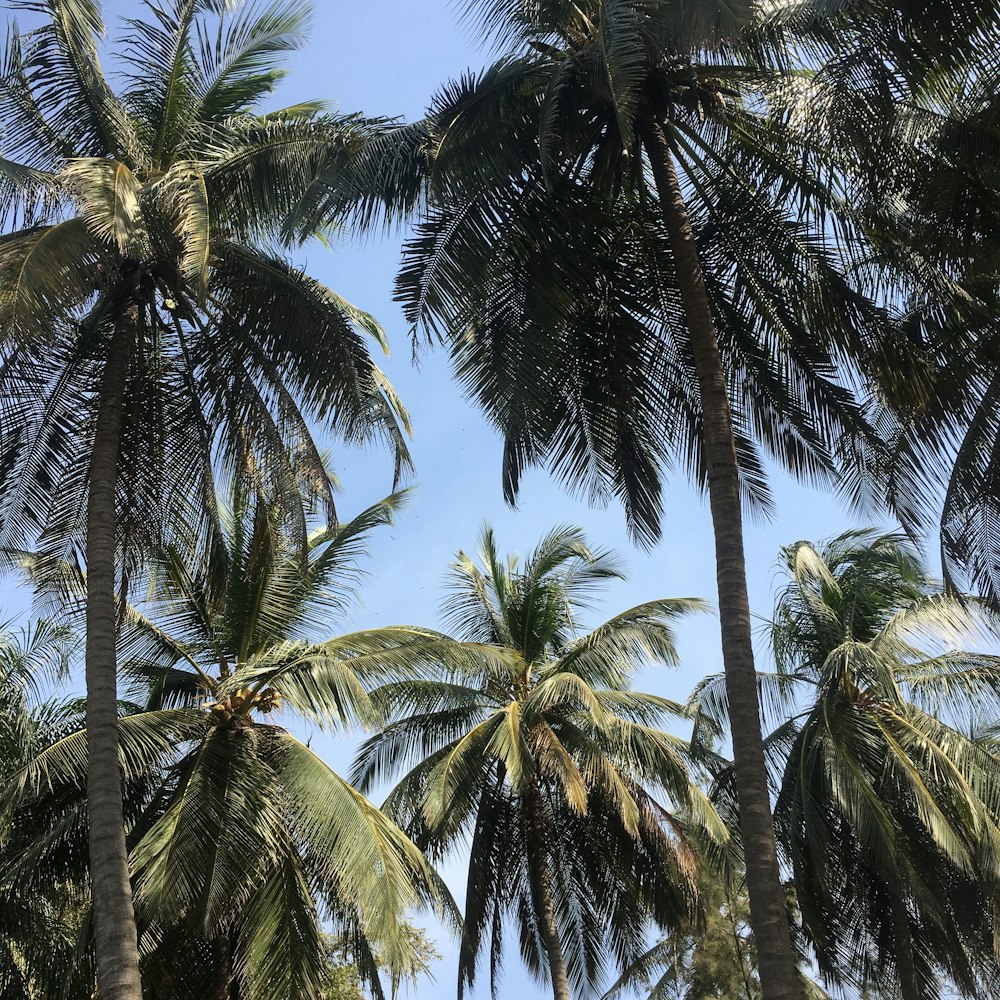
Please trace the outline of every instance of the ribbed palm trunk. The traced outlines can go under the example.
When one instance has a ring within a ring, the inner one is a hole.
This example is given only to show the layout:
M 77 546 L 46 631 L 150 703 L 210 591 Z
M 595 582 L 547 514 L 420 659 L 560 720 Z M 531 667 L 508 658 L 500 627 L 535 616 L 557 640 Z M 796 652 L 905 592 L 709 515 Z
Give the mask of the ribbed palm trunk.
M 551 856 L 551 836 L 541 795 L 536 786 L 530 798 L 531 815 L 529 829 L 530 839 L 528 857 L 537 918 L 547 957 L 554 1000 L 572 1000 L 565 961 L 561 946 L 550 866 Z
M 894 954 L 897 976 L 899 981 L 901 1000 L 924 1000 L 917 978 L 914 960 L 909 914 L 905 901 L 893 894 L 891 901 L 893 928 Z
M 703 409 L 703 444 L 714 533 L 723 657 L 731 723 L 734 761 L 752 921 L 764 1000 L 802 1000 L 803 993 L 796 971 L 780 875 L 763 748 L 746 577 L 738 464 L 725 374 L 711 307 L 689 215 L 665 135 L 658 123 L 648 117 L 641 126 L 641 138 L 650 162 L 677 270 Z
M 136 321 L 133 306 L 119 321 L 102 382 L 91 464 L 87 517 L 86 560 L 87 571 L 86 656 L 88 763 L 87 793 L 88 797 L 91 881 L 93 890 L 98 987 L 100 1000 L 142 1000 L 136 930 L 123 823 L 122 789 L 118 759 L 116 670 L 116 489 L 121 437 L 123 400 L 127 375 L 129 334 Z

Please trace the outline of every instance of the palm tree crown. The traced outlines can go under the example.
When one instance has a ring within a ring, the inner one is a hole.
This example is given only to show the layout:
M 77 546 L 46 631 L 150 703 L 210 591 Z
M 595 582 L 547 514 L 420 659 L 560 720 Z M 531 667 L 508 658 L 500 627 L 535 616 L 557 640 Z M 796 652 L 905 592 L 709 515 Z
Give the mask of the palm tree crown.
M 970 995 L 990 996 L 997 934 L 994 900 L 1000 868 L 1000 788 L 995 757 L 946 721 L 948 709 L 979 701 L 980 712 L 995 701 L 1000 660 L 953 647 L 962 635 L 977 635 L 975 616 L 958 600 L 938 593 L 914 554 L 901 539 L 858 532 L 834 539 L 820 552 L 801 544 L 786 553 L 795 579 L 780 600 L 772 635 L 778 670 L 813 682 L 816 700 L 789 749 L 775 816 L 792 864 L 804 924 L 825 970 L 854 976 L 869 987 L 885 988 L 886 969 L 893 968 L 905 1000 L 937 996 L 938 973 L 943 970 Z
M 958 720 L 991 720 L 996 713 L 1000 659 L 957 647 L 963 639 L 985 641 L 989 621 L 971 604 L 940 593 L 907 543 L 901 537 L 854 530 L 817 548 L 803 541 L 783 552 L 792 580 L 779 597 L 774 621 L 769 625 L 777 673 L 761 675 L 769 712 L 779 723 L 766 743 L 778 787 L 775 817 L 781 845 L 793 876 L 802 925 L 823 973 L 835 983 L 908 1000 L 937 997 L 942 972 L 970 996 L 990 996 L 995 979 L 996 891 L 1000 857 L 1000 783 L 991 749 L 958 728 Z M 701 709 L 717 718 L 723 707 L 718 679 L 703 683 L 695 699 Z M 720 784 L 720 795 L 732 796 L 731 774 Z
M 430 902 L 443 913 L 448 896 L 419 851 L 400 830 L 273 717 L 285 711 L 332 730 L 376 717 L 365 686 L 399 676 L 399 670 L 371 663 L 370 653 L 428 639 L 420 629 L 394 629 L 330 638 L 330 623 L 349 601 L 366 533 L 388 521 L 401 499 L 394 496 L 351 521 L 312 533 L 304 563 L 292 532 L 284 530 L 279 503 L 236 507 L 222 517 L 227 547 L 200 557 L 175 545 L 161 552 L 153 595 L 141 606 L 122 609 L 122 668 L 146 706 L 133 708 L 119 723 L 131 870 L 135 889 L 141 963 L 149 994 L 163 1000 L 212 995 L 222 988 L 259 1000 L 319 995 L 327 970 L 321 927 L 341 934 L 363 978 L 380 997 L 379 964 L 396 977 L 410 968 L 411 935 L 403 917 L 414 907 Z M 52 780 L 79 790 L 85 762 L 85 733 L 76 731 L 30 759 L 9 779 L 5 798 L 29 815 L 46 805 Z M 69 822 L 63 813 L 11 867 L 56 865 L 78 840 L 82 823 L 77 798 Z
M 460 961 L 460 989 L 474 980 L 477 955 L 490 940 L 492 983 L 496 990 L 505 924 L 515 922 L 522 956 L 532 971 L 550 980 L 557 999 L 593 988 L 604 970 L 606 946 L 616 963 L 627 964 L 642 948 L 648 919 L 670 927 L 691 910 L 692 861 L 683 830 L 655 795 L 664 794 L 720 836 L 715 814 L 688 777 L 683 742 L 658 727 L 681 709 L 666 699 L 629 690 L 630 677 L 641 663 L 676 663 L 670 620 L 703 606 L 695 600 L 656 600 L 621 613 L 592 631 L 581 635 L 579 617 L 590 605 L 595 586 L 621 574 L 610 554 L 588 550 L 578 529 L 561 528 L 549 533 L 523 564 L 499 557 L 491 530 L 482 534 L 483 567 L 462 553 L 453 568 L 445 616 L 456 638 L 440 638 L 425 679 L 387 684 L 373 691 L 372 698 L 393 720 L 360 748 L 354 776 L 363 790 L 401 771 L 406 772 L 383 807 L 421 844 L 439 855 L 470 836 L 465 936 Z
M 504 491 L 513 500 L 525 467 L 545 463 L 571 487 L 623 503 L 631 530 L 646 544 L 659 537 L 663 479 L 680 462 L 702 487 L 707 483 L 702 436 L 703 413 L 682 299 L 683 282 L 638 137 L 644 120 L 661 121 L 691 220 L 726 371 L 744 502 L 770 508 L 763 459 L 771 457 L 808 481 L 826 480 L 850 451 L 877 447 L 861 406 L 831 372 L 848 359 L 876 369 L 888 334 L 887 317 L 845 274 L 827 222 L 851 228 L 848 208 L 826 184 L 832 167 L 777 112 L 782 75 L 712 52 L 710 30 L 697 47 L 695 25 L 674 25 L 657 4 L 620 4 L 621 23 L 596 4 L 512 5 L 511 52 L 479 76 L 469 76 L 441 90 L 422 126 L 402 131 L 398 143 L 420 145 L 429 204 L 415 236 L 406 246 L 397 292 L 414 327 L 449 341 L 459 382 L 504 433 Z M 372 173 L 385 161 L 387 138 L 371 145 Z M 400 174 L 414 169 L 412 159 L 397 150 Z
M 367 354 L 366 336 L 385 345 L 375 321 L 287 262 L 276 250 L 284 219 L 316 171 L 344 160 L 369 129 L 362 120 L 329 116 L 316 103 L 268 113 L 258 109 L 282 75 L 281 61 L 302 42 L 309 6 L 301 3 L 226 4 L 221 21 L 214 4 L 191 0 L 149 5 L 148 20 L 126 22 L 120 42 L 122 90 L 114 93 L 97 62 L 97 40 L 103 29 L 97 3 L 50 0 L 40 6 L 48 21 L 34 31 L 9 36 L 0 68 L 0 156 L 0 211 L 7 234 L 0 239 L 0 322 L 4 399 L 2 506 L 4 536 L 16 544 L 44 529 L 62 543 L 80 525 L 96 402 L 110 359 L 124 358 L 119 517 L 140 538 L 190 505 L 191 524 L 210 511 L 214 483 L 205 468 L 213 459 L 256 482 L 283 482 L 290 496 L 301 487 L 332 503 L 329 485 L 305 417 L 319 418 L 349 440 L 385 435 L 401 446 L 390 388 Z

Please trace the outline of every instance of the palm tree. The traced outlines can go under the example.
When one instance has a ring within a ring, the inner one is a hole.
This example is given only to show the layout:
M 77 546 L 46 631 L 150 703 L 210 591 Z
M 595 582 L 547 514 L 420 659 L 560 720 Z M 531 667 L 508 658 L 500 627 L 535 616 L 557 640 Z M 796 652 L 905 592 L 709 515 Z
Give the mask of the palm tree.
M 798 4 L 796 44 L 818 71 L 811 81 L 808 118 L 815 136 L 838 147 L 862 169 L 852 197 L 871 240 L 867 270 L 879 264 L 879 280 L 896 289 L 894 299 L 901 304 L 900 326 L 913 349 L 894 366 L 899 374 L 892 389 L 896 441 L 885 492 L 896 517 L 915 538 L 938 534 L 946 583 L 958 592 L 970 587 L 1000 607 L 1000 560 L 996 527 L 1000 494 L 995 447 L 997 404 L 1000 394 L 995 352 L 998 186 L 989 165 L 997 154 L 996 55 L 1000 41 L 1000 4 L 993 0 L 947 4 L 918 0 L 904 5 L 877 0 L 828 4 L 823 18 L 809 17 L 809 2 Z
M 146 703 L 120 719 L 120 758 L 127 785 L 129 859 L 135 890 L 140 955 L 147 993 L 158 1000 L 195 996 L 281 1000 L 321 994 L 328 977 L 327 947 L 321 929 L 341 934 L 360 977 L 380 998 L 379 967 L 396 979 L 411 972 L 415 937 L 403 918 L 412 907 L 430 902 L 443 914 L 447 896 L 420 852 L 395 825 L 271 715 L 285 710 L 328 729 L 378 717 L 364 687 L 399 677 L 413 658 L 406 645 L 421 646 L 434 634 L 399 627 L 318 640 L 348 603 L 366 533 L 387 522 L 402 499 L 394 496 L 352 520 L 311 534 L 305 562 L 279 502 L 238 504 L 221 518 L 226 546 L 198 556 L 179 541 L 159 553 L 155 588 L 147 603 L 122 608 L 122 668 Z M 46 805 L 52 783 L 81 790 L 86 769 L 85 734 L 77 730 L 33 757 L 10 779 L 4 796 L 26 815 Z M 71 818 L 61 817 L 9 864 L 12 879 L 53 871 L 85 829 L 76 797 Z
M 5 546 L 42 547 L 62 560 L 79 551 L 87 568 L 87 662 L 90 832 L 101 996 L 139 1000 L 140 982 L 116 762 L 115 600 L 164 525 L 184 524 L 214 533 L 213 465 L 251 484 L 277 484 L 288 511 L 302 507 L 301 494 L 316 496 L 332 511 L 331 486 L 310 432 L 311 418 L 351 441 L 388 438 L 405 462 L 399 425 L 406 417 L 367 351 L 366 336 L 385 346 L 376 322 L 279 256 L 275 248 L 287 215 L 317 172 L 345 159 L 369 129 L 361 119 L 331 117 L 313 102 L 266 114 L 258 109 L 282 74 L 282 59 L 302 42 L 309 6 L 288 0 L 259 4 L 175 0 L 151 5 L 146 21 L 126 21 L 119 42 L 123 87 L 115 93 L 98 63 L 97 46 L 104 29 L 96 0 L 44 0 L 23 5 L 44 16 L 41 27 L 8 35 L 0 66 L 0 205 L 5 233 L 0 239 L 0 388 L 4 401 L 0 472 L 0 518 Z
M 503 472 L 506 495 L 513 500 L 525 466 L 546 462 L 562 480 L 600 500 L 621 499 L 634 534 L 647 544 L 659 537 L 664 472 L 679 460 L 708 493 L 714 529 L 723 654 L 733 710 L 732 729 L 753 918 L 766 1000 L 801 997 L 787 925 L 767 789 L 754 670 L 742 529 L 743 502 L 766 512 L 770 506 L 761 450 L 806 480 L 829 480 L 845 455 L 862 463 L 880 447 L 848 386 L 885 362 L 888 316 L 864 296 L 844 268 L 834 236 L 855 231 L 841 180 L 846 168 L 781 110 L 790 77 L 735 54 L 736 39 L 780 33 L 786 5 L 771 5 L 767 16 L 752 3 L 673 4 L 660 0 L 591 0 L 587 2 L 486 0 L 468 4 L 506 52 L 495 66 L 443 89 L 424 122 L 378 137 L 347 177 L 315 186 L 304 203 L 305 219 L 323 218 L 350 197 L 362 222 L 421 202 L 424 220 L 406 249 L 397 289 L 411 322 L 451 344 L 457 379 L 495 423 L 505 438 Z M 869 481 L 864 474 L 838 480 L 854 500 L 866 499 Z
M 1000 391 L 996 350 L 997 259 L 996 222 L 1000 199 L 1000 188 L 983 165 L 995 152 L 998 120 L 991 68 L 1000 35 L 994 30 L 983 38 L 985 51 L 976 68 L 963 76 L 947 105 L 918 110 L 896 126 L 895 135 L 920 134 L 905 175 L 904 207 L 881 226 L 885 256 L 917 255 L 923 265 L 906 288 L 908 334 L 923 345 L 933 372 L 930 391 L 920 393 L 902 417 L 888 485 L 893 507 L 906 529 L 915 536 L 938 533 L 946 583 L 957 592 L 970 588 L 1000 608 L 1000 538 L 996 530 L 1000 485 L 997 479 L 996 414 Z
M 962 638 L 983 637 L 984 620 L 973 605 L 939 593 L 909 546 L 898 536 L 858 531 L 836 537 L 818 550 L 802 542 L 784 552 L 792 580 L 778 600 L 775 619 L 769 626 L 778 674 L 761 680 L 770 690 L 769 702 L 786 716 L 768 741 L 779 788 L 774 817 L 792 874 L 803 928 L 825 976 L 875 995 L 920 1000 L 939 996 L 939 977 L 944 974 L 968 996 L 991 996 L 990 977 L 995 977 L 1000 853 L 1000 773 L 991 750 L 967 735 L 977 713 L 995 711 L 1000 671 L 999 658 L 954 647 Z M 713 716 L 720 708 L 718 683 L 704 685 L 697 701 Z
M 609 954 L 623 966 L 642 950 L 647 921 L 673 927 L 691 911 L 694 870 L 684 830 L 656 796 L 664 793 L 718 837 L 721 827 L 704 797 L 689 780 L 683 741 L 657 728 L 680 709 L 666 699 L 629 690 L 630 677 L 641 663 L 676 663 L 671 621 L 703 606 L 696 600 L 656 600 L 621 613 L 590 632 L 580 634 L 579 616 L 591 606 L 596 585 L 622 576 L 610 553 L 589 551 L 578 529 L 558 528 L 549 533 L 523 563 L 499 557 L 491 529 L 485 528 L 481 539 L 482 567 L 462 552 L 453 568 L 445 615 L 456 638 L 440 637 L 423 677 L 385 684 L 372 692 L 372 701 L 393 720 L 360 748 L 353 776 L 362 791 L 404 770 L 383 808 L 437 857 L 470 838 L 464 936 L 459 962 L 459 995 L 474 981 L 478 956 L 489 940 L 491 979 L 495 991 L 507 921 L 517 923 L 522 958 L 535 975 L 549 980 L 555 1000 L 595 987 Z
M 997 4 L 914 2 L 668 3 L 657 0 L 592 0 L 586 3 L 479 0 L 468 5 L 506 50 L 498 64 L 443 91 L 425 122 L 372 143 L 371 167 L 347 186 L 362 222 L 421 203 L 425 223 L 407 249 L 398 289 L 413 323 L 450 342 L 459 379 L 505 434 L 504 483 L 513 498 L 524 466 L 545 461 L 567 482 L 622 501 L 635 531 L 647 541 L 657 534 L 662 469 L 679 455 L 708 489 L 715 526 L 724 655 L 733 697 L 735 753 L 766 996 L 794 996 L 761 753 L 742 551 L 739 500 L 765 495 L 754 439 L 796 473 L 828 473 L 832 454 L 863 470 L 840 481 L 851 500 L 885 502 L 869 466 L 882 453 L 842 390 L 864 378 L 905 421 L 935 398 L 942 365 L 914 332 L 969 296 L 940 268 L 933 274 L 912 240 L 874 255 L 862 234 L 880 236 L 898 212 L 906 182 L 929 177 L 909 156 L 887 160 L 887 149 L 911 151 L 925 141 L 927 102 L 948 105 L 957 84 L 994 47 Z M 996 509 L 991 434 L 996 386 L 987 357 L 985 397 L 976 378 L 960 378 L 944 420 L 920 421 L 904 446 L 903 483 L 893 482 L 889 499 L 910 525 L 939 499 L 923 471 L 928 448 L 951 459 L 956 409 L 972 431 L 963 449 L 966 471 L 948 491 L 945 543 L 951 556 L 974 564 L 976 575 L 998 577 L 991 541 Z M 342 202 L 344 188 L 335 183 L 313 189 L 307 206 L 320 217 Z M 888 331 L 902 287 L 917 288 L 918 315 L 908 308 Z M 865 288 L 893 306 L 881 314 L 861 294 Z M 996 314 L 990 304 L 975 314 L 981 324 Z M 963 339 L 947 357 L 966 359 Z M 841 272 L 838 257 L 858 264 Z
M 77 934 L 86 906 L 85 869 L 73 871 L 72 859 L 64 858 L 64 865 L 48 879 L 18 878 L 12 861 L 31 846 L 45 828 L 40 816 L 17 815 L 0 817 L 0 997 L 39 999 L 60 995 L 70 1000 L 85 1000 L 90 994 L 82 987 L 87 975 L 75 976 Z M 25 764 L 56 739 L 82 724 L 82 705 L 74 700 L 64 701 L 51 697 L 51 687 L 65 678 L 70 657 L 77 643 L 67 628 L 42 619 L 17 630 L 4 625 L 0 638 L 0 784 L 6 783 Z

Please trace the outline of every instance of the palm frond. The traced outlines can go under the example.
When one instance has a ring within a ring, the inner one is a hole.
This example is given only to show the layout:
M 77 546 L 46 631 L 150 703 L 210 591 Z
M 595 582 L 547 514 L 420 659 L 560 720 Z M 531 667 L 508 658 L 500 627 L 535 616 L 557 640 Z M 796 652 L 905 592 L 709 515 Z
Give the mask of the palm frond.
M 151 249 L 140 204 L 141 184 L 134 174 L 125 164 L 102 158 L 72 160 L 63 171 L 66 185 L 80 204 L 82 217 L 96 240 L 115 247 L 125 256 L 141 260 Z
M 51 226 L 30 228 L 0 238 L 0 279 L 2 283 L 0 302 L 0 320 L 8 337 L 22 338 L 25 342 L 53 337 L 53 326 L 63 324 L 91 301 L 95 292 L 102 284 L 98 276 L 102 252 L 83 219 L 70 219 Z
M 281 737 L 276 763 L 291 815 L 291 826 L 307 854 L 307 864 L 324 872 L 329 884 L 335 886 L 340 906 L 354 914 L 367 939 L 379 947 L 389 968 L 402 969 L 408 956 L 408 942 L 403 931 L 403 917 L 413 906 L 429 902 L 443 910 L 447 900 L 422 854 L 388 818 L 335 773 L 307 747 L 286 734 Z
M 131 865 L 135 873 L 137 906 L 164 922 L 179 922 L 191 917 L 209 937 L 220 931 L 234 910 L 250 902 L 257 880 L 280 856 L 282 806 L 277 775 L 259 745 L 278 738 L 270 729 L 236 730 L 210 729 L 182 761 L 182 779 L 168 806 L 132 850 Z
M 274 0 L 265 6 L 249 4 L 238 10 L 229 24 L 221 24 L 215 32 L 199 24 L 194 116 L 198 122 L 223 122 L 227 117 L 249 111 L 271 92 L 284 73 L 282 64 L 287 54 L 301 47 L 309 28 L 312 6 L 301 0 Z

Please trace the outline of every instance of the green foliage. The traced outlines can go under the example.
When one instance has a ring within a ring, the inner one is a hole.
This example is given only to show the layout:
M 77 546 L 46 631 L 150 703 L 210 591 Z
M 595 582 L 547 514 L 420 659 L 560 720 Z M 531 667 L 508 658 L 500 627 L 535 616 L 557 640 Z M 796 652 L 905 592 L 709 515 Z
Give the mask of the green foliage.
M 406 645 L 429 635 L 421 630 L 395 629 L 316 641 L 349 601 L 367 533 L 388 522 L 403 497 L 394 496 L 349 522 L 312 532 L 305 562 L 280 513 L 282 505 L 242 504 L 220 517 L 225 545 L 200 557 L 177 542 L 161 552 L 152 591 L 142 607 L 122 607 L 123 670 L 147 703 L 119 719 L 119 747 L 126 792 L 127 831 L 144 977 L 157 1000 L 203 994 L 213 983 L 235 981 L 243 997 L 273 1000 L 317 994 L 329 976 L 323 929 L 336 930 L 360 983 L 381 997 L 380 969 L 396 984 L 422 974 L 431 955 L 426 942 L 403 918 L 425 904 L 444 914 L 449 896 L 422 855 L 397 826 L 271 716 L 286 710 L 335 728 L 378 718 L 366 688 L 410 671 Z M 21 761 L 7 777 L 0 803 L 40 827 L 34 842 L 7 861 L 11 884 L 31 876 L 40 880 L 72 856 L 79 877 L 85 875 L 85 821 L 81 806 L 86 777 L 86 736 L 75 730 Z M 67 570 L 63 588 L 82 588 L 82 581 Z M 59 803 L 52 803 L 53 788 L 66 790 Z
M 675 994 L 678 1000 L 723 1000 L 729 998 L 744 1000 L 758 1000 L 760 992 L 751 956 L 749 901 L 744 890 L 740 895 L 728 891 L 718 883 L 706 886 L 706 877 L 699 880 L 699 897 L 706 916 L 704 929 L 691 939 L 686 948 L 678 948 L 674 962 Z M 680 988 L 686 978 L 685 988 Z
M 456 639 L 441 638 L 432 645 L 421 677 L 378 686 L 371 698 L 391 721 L 360 748 L 354 774 L 362 790 L 403 771 L 384 808 L 436 857 L 469 842 L 464 941 L 460 955 L 459 992 L 474 981 L 479 953 L 489 945 L 492 985 L 496 991 L 505 928 L 516 927 L 522 957 L 534 975 L 544 979 L 552 965 L 551 942 L 546 943 L 546 907 L 553 906 L 558 945 L 576 990 L 592 989 L 608 962 L 624 967 L 641 952 L 648 920 L 672 928 L 691 911 L 694 865 L 684 829 L 660 800 L 677 804 L 715 836 L 726 836 L 712 808 L 689 778 L 683 742 L 659 728 L 683 709 L 668 700 L 630 690 L 630 677 L 642 663 L 676 663 L 671 621 L 704 606 L 697 600 L 657 600 L 617 615 L 591 632 L 580 632 L 580 620 L 602 583 L 621 576 L 619 566 L 609 553 L 590 550 L 578 529 L 558 528 L 549 533 L 523 563 L 498 555 L 492 530 L 483 530 L 480 564 L 461 552 L 451 571 L 451 594 L 443 610 Z
M 906 177 L 906 211 L 890 217 L 884 225 L 887 254 L 919 256 L 923 266 L 907 288 L 908 335 L 923 345 L 935 368 L 931 391 L 914 394 L 909 409 L 903 414 L 888 484 L 889 495 L 905 527 L 915 535 L 939 528 L 942 562 L 948 584 L 957 591 L 969 588 L 1000 607 L 995 526 L 1000 495 L 996 474 L 997 365 L 995 347 L 996 337 L 998 250 L 996 239 L 1000 186 L 986 165 L 993 160 L 997 124 L 995 55 L 997 40 L 995 31 L 984 36 L 985 52 L 970 77 L 963 76 L 940 106 L 918 123 L 921 134 L 918 152 Z
M 326 953 L 326 969 L 320 1000 L 364 1000 L 361 977 L 357 968 L 350 960 L 350 946 L 347 940 L 327 934 L 322 937 Z M 415 989 L 422 978 L 433 979 L 431 970 L 434 963 L 442 958 L 435 945 L 423 928 L 407 924 L 404 929 L 410 943 L 411 952 L 408 967 L 398 972 L 393 991 L 395 996 L 397 985 L 401 983 Z
M 406 247 L 396 290 L 415 329 L 449 344 L 459 382 L 505 436 L 504 489 L 513 498 L 525 467 L 545 463 L 561 480 L 597 499 L 620 499 L 636 536 L 648 543 L 659 534 L 662 484 L 669 469 L 680 463 L 704 487 L 701 413 L 671 248 L 635 136 L 642 121 L 655 120 L 665 133 L 692 219 L 727 374 L 746 501 L 763 509 L 770 507 L 763 460 L 772 457 L 808 481 L 833 482 L 838 470 L 866 464 L 881 448 L 865 404 L 848 390 L 864 376 L 880 378 L 912 348 L 892 327 L 890 313 L 868 294 L 872 261 L 854 269 L 866 246 L 850 197 L 851 161 L 810 135 L 790 68 L 765 63 L 732 41 L 762 27 L 761 13 L 744 4 L 594 3 L 509 3 L 480 5 L 503 43 L 503 56 L 487 70 L 442 87 L 423 123 L 375 139 L 346 175 L 326 181 L 327 200 L 314 195 L 304 203 L 320 218 L 361 194 L 360 220 L 371 221 L 381 200 L 389 215 L 418 204 L 422 221 Z M 872 499 L 869 480 L 841 476 L 836 481 L 856 499 Z
M 68 1000 L 85 1000 L 86 960 L 83 973 L 78 972 L 77 944 L 88 906 L 88 889 L 71 853 L 54 864 L 19 872 L 16 860 L 32 853 L 39 837 L 44 835 L 46 816 L 17 814 L 0 818 L 0 997 L 33 1000 L 65 995 Z M 20 631 L 5 630 L 0 638 L 0 784 L 5 784 L 40 751 L 81 724 L 81 705 L 44 698 L 46 692 L 62 675 L 75 644 L 70 633 L 62 627 L 41 620 Z M 52 783 L 49 815 L 60 813 L 57 804 L 65 795 L 65 785 L 57 780 Z
M 688 746 L 662 731 L 684 708 L 629 688 L 638 664 L 675 662 L 671 621 L 697 601 L 651 601 L 582 632 L 594 588 L 621 571 L 571 528 L 551 532 L 524 564 L 501 558 L 487 530 L 480 563 L 460 554 L 446 611 L 450 634 L 403 626 L 329 638 L 328 616 L 342 612 L 365 533 L 392 517 L 398 494 L 344 525 L 335 520 L 332 479 L 311 430 L 318 421 L 348 442 L 386 441 L 398 477 L 407 466 L 407 414 L 367 350 L 386 338 L 374 319 L 291 265 L 283 249 L 352 215 L 363 224 L 422 209 L 396 288 L 416 334 L 448 342 L 459 381 L 503 433 L 506 497 L 535 463 L 597 500 L 621 500 L 636 538 L 651 544 L 661 531 L 663 481 L 677 462 L 704 488 L 703 414 L 673 258 L 644 162 L 643 127 L 662 129 L 687 202 L 727 376 L 744 501 L 769 512 L 768 459 L 809 481 L 836 483 L 853 502 L 887 501 L 913 533 L 940 516 L 945 572 L 998 603 L 997 209 L 996 0 L 807 0 L 769 5 L 733 0 L 471 0 L 464 6 L 499 49 L 494 66 L 442 88 L 425 120 L 405 127 L 328 113 L 318 101 L 261 112 L 308 27 L 308 3 L 166 0 L 123 26 L 121 87 L 112 87 L 96 57 L 104 25 L 95 0 L 42 0 L 40 28 L 8 34 L 0 59 L 0 538 L 7 552 L 36 547 L 34 577 L 73 604 L 96 408 L 108 363 L 123 356 L 127 372 L 118 497 L 122 592 L 155 550 L 151 600 L 120 607 L 126 674 L 146 707 L 123 706 L 119 745 L 144 963 L 156 1000 L 207 994 L 235 978 L 244 996 L 356 1000 L 384 965 L 395 985 L 424 972 L 433 948 L 402 919 L 413 905 L 447 898 L 428 863 L 395 822 L 437 857 L 468 837 L 471 850 L 459 992 L 472 982 L 488 939 L 495 990 L 504 932 L 514 924 L 528 968 L 545 978 L 544 895 L 553 894 L 559 942 L 576 988 L 592 988 L 609 960 L 661 998 L 758 997 L 746 932 L 746 900 L 736 880 L 696 868 L 689 832 L 725 842 L 723 821 L 690 779 Z M 860 532 L 786 551 L 791 580 L 770 629 L 777 671 L 760 675 L 778 824 L 802 931 L 829 981 L 878 996 L 937 995 L 943 977 L 984 998 L 997 980 L 1000 802 L 995 743 L 962 728 L 975 713 L 999 716 L 997 659 L 953 646 L 988 623 L 976 603 L 939 595 L 903 540 Z M 64 668 L 69 635 L 45 624 L 0 641 L 0 996 L 89 994 L 84 737 L 77 705 L 42 702 L 38 681 Z M 283 709 L 325 728 L 385 724 L 360 750 L 355 776 L 364 789 L 402 773 L 383 814 L 270 717 Z M 708 761 L 727 714 L 722 683 L 712 677 L 698 687 L 693 745 Z M 731 772 L 720 771 L 715 797 L 727 819 L 734 813 Z M 643 955 L 650 922 L 673 935 Z M 216 503 L 218 475 L 233 488 L 231 512 Z M 331 527 L 309 531 L 317 508 Z
M 606 998 L 625 996 L 629 991 L 640 992 L 650 1000 L 761 1000 L 749 923 L 749 902 L 744 889 L 730 887 L 724 876 L 707 863 L 699 867 L 698 887 L 699 917 L 680 933 L 673 934 L 659 942 L 636 962 L 607 993 Z
M 784 551 L 792 581 L 780 596 L 770 632 L 778 674 L 760 680 L 770 690 L 769 713 L 779 724 L 766 743 L 778 791 L 775 812 L 779 841 L 791 870 L 802 928 L 823 973 L 834 983 L 865 990 L 872 996 L 939 996 L 942 981 L 954 981 L 968 997 L 991 996 L 995 980 L 996 902 L 1000 837 L 1000 772 L 991 746 L 968 733 L 977 718 L 997 714 L 1000 659 L 962 648 L 961 643 L 982 644 L 994 633 L 994 620 L 975 602 L 938 593 L 913 550 L 899 537 L 855 530 L 834 539 L 818 550 L 804 541 Z M 709 679 L 696 692 L 695 706 L 716 724 L 725 717 L 725 699 L 718 679 Z M 716 795 L 732 809 L 731 772 L 722 773 Z
M 119 485 L 120 539 L 132 564 L 162 540 L 160 528 L 214 531 L 214 475 L 240 481 L 245 492 L 271 490 L 288 511 L 318 502 L 332 514 L 332 485 L 311 430 L 316 420 L 344 440 L 387 442 L 396 455 L 396 476 L 407 466 L 405 412 L 367 350 L 386 341 L 374 320 L 288 262 L 281 249 L 287 219 L 319 171 L 338 169 L 376 126 L 360 118 L 333 116 L 312 102 L 279 112 L 261 111 L 307 26 L 310 6 L 297 0 L 225 3 L 179 0 L 149 6 L 144 19 L 124 21 L 117 44 L 126 66 L 115 91 L 97 61 L 97 38 L 103 31 L 99 4 L 48 0 L 35 6 L 44 19 L 36 29 L 8 35 L 0 57 L 0 389 L 8 403 L 0 439 L 0 509 L 3 543 L 18 549 L 33 545 L 41 531 L 44 548 L 61 558 L 80 540 L 95 410 L 109 357 L 127 358 Z
M 364 995 L 361 989 L 356 969 L 352 966 L 331 962 L 326 971 L 321 995 L 324 1000 L 364 1000 Z
M 693 839 L 698 855 L 698 905 L 694 916 L 679 932 L 660 939 L 627 970 L 605 995 L 604 1000 L 620 1000 L 626 996 L 639 994 L 650 1000 L 761 1000 L 762 995 L 741 844 L 737 836 L 719 845 L 697 834 Z M 831 1000 L 830 996 L 812 979 L 814 965 L 808 945 L 799 932 L 794 937 L 799 983 L 805 1000 Z M 731 803 L 723 799 L 723 813 Z M 735 830 L 734 817 L 727 817 Z
M 817 72 L 796 86 L 814 141 L 837 148 L 853 167 L 852 202 L 874 247 L 869 262 L 881 270 L 881 294 L 898 312 L 899 327 L 908 344 L 906 361 L 883 371 L 877 391 L 894 415 L 880 418 L 881 433 L 895 441 L 885 485 L 877 488 L 912 535 L 938 534 L 947 582 L 957 591 L 971 589 L 997 605 L 1000 600 L 996 527 L 1000 489 L 996 474 L 997 402 L 996 358 L 998 186 L 996 174 L 998 45 L 1000 41 L 1000 6 L 993 0 L 917 0 L 903 4 L 871 0 L 828 2 L 779 5 L 771 28 L 784 43 L 793 29 L 792 51 Z

